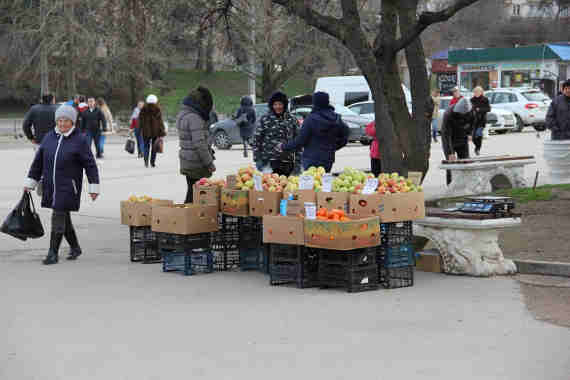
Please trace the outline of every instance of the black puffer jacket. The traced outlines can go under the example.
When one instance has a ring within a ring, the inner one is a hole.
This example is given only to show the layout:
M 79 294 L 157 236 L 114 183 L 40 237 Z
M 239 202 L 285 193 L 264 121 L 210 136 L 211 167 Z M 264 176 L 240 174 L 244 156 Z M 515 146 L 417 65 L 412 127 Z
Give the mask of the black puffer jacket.
M 446 157 L 454 153 L 455 148 L 469 144 L 468 143 L 468 137 L 472 130 L 472 124 L 474 119 L 472 110 L 460 107 L 469 101 L 464 98 L 457 103 L 447 109 L 444 114 L 441 130 L 442 140 L 442 146 Z M 456 111 L 461 108 L 460 112 Z
M 32 106 L 26 115 L 23 124 L 23 130 L 26 136 L 30 140 L 34 140 L 39 144 L 47 133 L 53 130 L 56 126 L 55 119 L 55 112 L 58 107 L 57 105 L 49 104 L 38 104 L 33 106 Z
M 237 125 L 240 129 L 240 135 L 242 138 L 249 138 L 253 133 L 256 120 L 256 116 L 251 97 L 245 96 L 241 98 L 240 106 L 236 114 L 236 120 L 238 120 L 241 115 L 245 114 L 248 122 L 241 125 Z
M 551 130 L 551 136 L 552 140 L 565 140 L 570 139 L 570 98 L 562 94 L 557 96 L 550 105 L 546 118 L 546 127 Z

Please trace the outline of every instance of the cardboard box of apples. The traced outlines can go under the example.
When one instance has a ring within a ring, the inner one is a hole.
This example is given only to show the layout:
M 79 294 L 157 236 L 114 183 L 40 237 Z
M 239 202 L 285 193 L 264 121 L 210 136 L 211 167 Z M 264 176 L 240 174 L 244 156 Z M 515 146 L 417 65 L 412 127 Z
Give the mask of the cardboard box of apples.
M 221 179 L 216 179 L 202 178 L 197 182 L 195 183 L 193 191 L 193 203 L 201 205 L 214 206 L 220 208 L 221 196 L 221 190 L 225 185 L 225 180 Z
M 136 227 L 151 226 L 152 218 L 152 211 L 153 207 L 172 205 L 174 203 L 169 200 L 154 199 L 148 196 L 139 196 L 131 195 L 127 201 L 120 201 L 121 224 Z

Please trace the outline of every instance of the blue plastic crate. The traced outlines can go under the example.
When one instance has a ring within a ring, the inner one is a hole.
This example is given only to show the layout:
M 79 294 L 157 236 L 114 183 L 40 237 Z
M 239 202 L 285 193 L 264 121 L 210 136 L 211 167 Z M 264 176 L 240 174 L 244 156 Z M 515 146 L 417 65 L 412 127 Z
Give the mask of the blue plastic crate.
M 209 251 L 194 251 L 190 252 L 170 251 L 162 251 L 163 261 L 163 272 L 176 271 L 180 271 L 184 273 L 184 275 L 192 275 L 199 272 L 205 273 L 209 273 L 213 272 L 213 253 Z
M 378 259 L 378 264 L 385 268 L 397 268 L 410 266 L 414 266 L 414 250 L 412 244 L 402 244 L 394 246 L 383 247 L 382 251 L 382 255 Z

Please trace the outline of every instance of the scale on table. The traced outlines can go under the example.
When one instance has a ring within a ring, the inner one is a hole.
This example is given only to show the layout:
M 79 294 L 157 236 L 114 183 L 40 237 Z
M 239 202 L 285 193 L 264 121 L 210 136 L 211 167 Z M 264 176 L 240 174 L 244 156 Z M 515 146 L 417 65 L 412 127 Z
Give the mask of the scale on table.
M 469 213 L 477 213 L 488 214 L 503 215 L 510 214 L 515 207 L 515 203 L 511 197 L 482 196 L 478 197 L 467 197 L 465 202 L 460 206 L 458 207 L 458 211 Z

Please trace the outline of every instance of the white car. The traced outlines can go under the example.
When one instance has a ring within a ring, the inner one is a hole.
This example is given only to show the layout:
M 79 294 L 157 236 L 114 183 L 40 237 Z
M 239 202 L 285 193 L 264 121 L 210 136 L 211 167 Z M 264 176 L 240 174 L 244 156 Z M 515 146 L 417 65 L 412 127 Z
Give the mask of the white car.
M 538 131 L 543 131 L 545 128 L 545 122 L 546 114 L 551 103 L 551 99 L 538 89 L 526 87 L 522 88 L 502 88 L 494 89 L 485 93 L 493 109 L 499 108 L 508 110 L 513 112 L 515 116 L 516 122 L 515 130 L 520 132 L 526 126 L 532 126 Z
M 491 111 L 487 115 L 487 121 L 486 128 L 488 132 L 492 132 L 502 134 L 515 129 L 515 115 L 511 111 L 491 106 Z M 438 130 L 440 133 L 443 120 L 443 116 L 448 107 L 452 97 L 440 97 L 440 107 L 438 117 Z
M 348 106 L 349 109 L 357 114 L 370 120 L 370 121 L 374 121 L 375 119 L 374 101 L 363 101 L 365 102 L 360 102 L 352 104 L 353 105 Z M 411 101 L 407 101 L 407 106 L 410 113 L 412 108 Z

